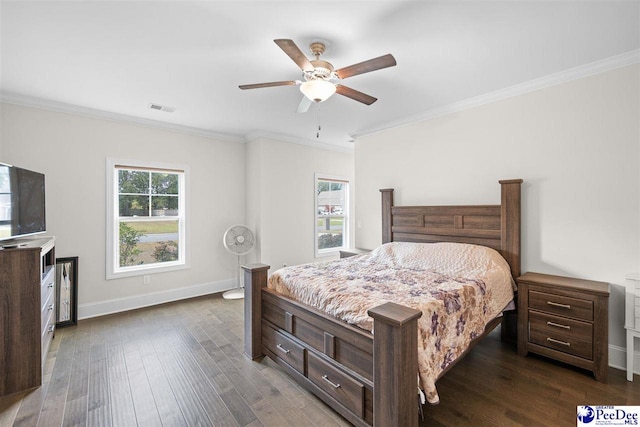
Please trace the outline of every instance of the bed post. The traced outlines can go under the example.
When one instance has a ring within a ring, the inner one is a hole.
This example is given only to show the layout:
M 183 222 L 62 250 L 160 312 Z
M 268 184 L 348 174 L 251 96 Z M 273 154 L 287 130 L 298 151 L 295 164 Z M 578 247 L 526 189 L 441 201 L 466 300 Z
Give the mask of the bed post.
M 392 220 L 391 209 L 393 206 L 393 195 L 394 189 L 380 189 L 382 197 L 382 243 L 388 243 L 392 241 Z
M 520 276 L 521 272 L 521 250 L 520 246 L 521 230 L 521 189 L 522 179 L 514 179 L 512 180 L 502 180 L 498 182 L 501 184 L 501 253 L 510 266 L 512 275 L 514 279 Z M 508 342 L 517 342 L 518 329 L 517 322 L 517 311 L 509 311 L 504 313 L 501 328 L 501 340 Z
M 244 354 L 253 360 L 263 355 L 262 348 L 262 339 L 261 335 L 262 327 L 261 323 L 262 309 L 261 305 L 262 299 L 262 288 L 266 286 L 267 280 L 267 272 L 270 266 L 263 264 L 250 264 L 241 266 L 244 271 L 245 296 L 244 301 Z
M 417 349 L 417 319 L 422 316 L 423 312 L 393 303 L 386 303 L 368 310 L 368 314 L 374 319 L 373 379 L 374 385 L 373 422 L 374 426 L 397 426 L 418 427 L 418 413 L 417 378 L 418 372 Z
M 503 256 L 510 265 L 512 274 L 514 278 L 519 277 L 521 272 L 520 247 L 521 225 L 521 189 L 522 179 L 514 179 L 512 180 L 502 180 L 498 182 L 501 184 L 501 251 Z

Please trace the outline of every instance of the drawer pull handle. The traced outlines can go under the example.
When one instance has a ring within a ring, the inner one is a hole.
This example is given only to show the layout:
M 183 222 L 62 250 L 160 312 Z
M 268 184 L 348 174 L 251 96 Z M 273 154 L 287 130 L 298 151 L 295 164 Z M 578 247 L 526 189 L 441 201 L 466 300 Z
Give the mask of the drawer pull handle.
M 549 301 L 547 301 L 547 304 L 552 306 L 557 307 L 568 309 L 571 309 L 571 306 L 568 304 L 562 304 Z
M 286 354 L 290 353 L 290 350 L 289 350 L 285 348 L 280 344 L 277 344 L 277 348 L 282 351 Z
M 559 340 L 557 340 L 549 337 L 548 336 L 547 341 L 550 342 L 557 344 L 560 344 L 565 346 L 570 347 L 571 344 L 567 342 Z
M 49 331 L 47 332 L 52 332 L 54 331 L 54 327 L 53 325 L 49 325 L 47 330 Z
M 336 389 L 341 387 L 341 385 L 340 384 L 336 384 L 331 381 L 327 375 L 323 375 L 322 378 L 324 380 L 327 382 Z
M 548 320 L 547 325 L 550 326 L 561 328 L 568 330 L 569 330 L 572 328 L 568 325 L 564 325 L 549 321 Z

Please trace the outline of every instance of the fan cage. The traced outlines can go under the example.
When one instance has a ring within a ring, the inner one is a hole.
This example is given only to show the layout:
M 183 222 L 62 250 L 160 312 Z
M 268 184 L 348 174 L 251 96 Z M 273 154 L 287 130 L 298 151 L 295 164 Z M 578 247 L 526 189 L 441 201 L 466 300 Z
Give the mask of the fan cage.
M 225 233 L 223 240 L 225 248 L 230 252 L 236 255 L 243 255 L 248 253 L 252 250 L 255 243 L 255 239 L 253 234 L 249 228 L 243 225 L 236 225 L 229 228 Z

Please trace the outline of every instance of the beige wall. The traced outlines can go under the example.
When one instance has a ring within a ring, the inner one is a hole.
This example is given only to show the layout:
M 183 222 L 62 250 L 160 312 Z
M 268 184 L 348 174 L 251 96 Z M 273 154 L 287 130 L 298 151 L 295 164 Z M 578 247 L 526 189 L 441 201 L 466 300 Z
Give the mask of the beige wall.
M 79 316 L 89 316 L 234 287 L 236 259 L 223 248 L 222 237 L 228 225 L 245 222 L 245 143 L 219 141 L 204 137 L 100 119 L 4 104 L 2 109 L 0 138 L 2 149 L 1 161 L 42 172 L 46 175 L 47 234 L 56 236 L 56 253 L 58 257 L 79 256 Z M 105 188 L 105 161 L 107 157 L 134 159 L 186 165 L 190 167 L 190 188 L 188 201 L 190 209 L 190 237 L 189 241 L 191 268 L 173 272 L 153 274 L 149 285 L 143 285 L 142 276 L 106 281 L 105 276 Z
M 356 142 L 355 165 L 358 184 L 356 195 L 357 216 L 356 245 L 371 248 L 380 244 L 379 188 L 396 188 L 396 204 L 500 203 L 499 179 L 524 178 L 523 193 L 522 236 L 523 270 L 580 277 L 612 283 L 610 303 L 610 344 L 613 349 L 624 350 L 624 281 L 626 274 L 640 271 L 640 130 L 640 73 L 638 64 L 563 84 L 460 112 L 363 137 Z
M 248 143 L 247 152 L 247 216 L 251 227 L 257 230 L 259 247 L 258 252 L 261 262 L 271 266 L 272 271 L 285 265 L 293 265 L 315 261 L 314 243 L 315 221 L 314 217 L 315 173 L 345 176 L 353 179 L 353 154 L 349 152 L 340 152 L 266 138 L 257 138 Z

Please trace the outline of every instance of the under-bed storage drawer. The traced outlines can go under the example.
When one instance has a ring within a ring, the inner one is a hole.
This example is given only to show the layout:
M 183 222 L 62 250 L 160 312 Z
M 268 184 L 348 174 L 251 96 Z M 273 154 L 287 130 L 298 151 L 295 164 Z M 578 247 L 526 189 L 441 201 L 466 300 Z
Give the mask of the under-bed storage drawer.
M 359 417 L 363 417 L 365 390 L 364 385 L 353 379 L 319 357 L 310 352 L 308 354 L 308 379 Z
M 274 354 L 299 372 L 304 375 L 305 371 L 305 354 L 306 350 L 301 346 L 286 336 L 263 323 L 262 334 L 263 345 Z

